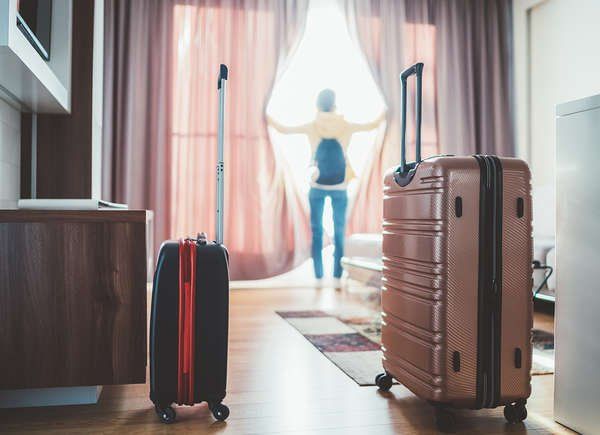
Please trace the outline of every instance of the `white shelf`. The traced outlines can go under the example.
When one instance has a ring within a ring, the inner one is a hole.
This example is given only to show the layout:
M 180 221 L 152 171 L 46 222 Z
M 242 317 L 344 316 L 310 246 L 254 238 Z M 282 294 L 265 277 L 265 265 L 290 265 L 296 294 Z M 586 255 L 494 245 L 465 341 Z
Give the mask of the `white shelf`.
M 72 5 L 71 0 L 53 0 L 50 62 L 43 59 L 26 38 L 17 26 L 17 0 L 0 0 L 0 91 L 1 97 L 14 104 L 21 106 L 20 110 L 41 113 L 70 113 L 71 27 Z

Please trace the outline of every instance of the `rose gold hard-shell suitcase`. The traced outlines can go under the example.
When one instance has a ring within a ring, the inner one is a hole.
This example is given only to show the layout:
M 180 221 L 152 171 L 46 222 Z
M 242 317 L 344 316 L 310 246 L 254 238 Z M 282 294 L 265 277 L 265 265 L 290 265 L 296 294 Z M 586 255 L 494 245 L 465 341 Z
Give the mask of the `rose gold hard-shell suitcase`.
M 435 405 L 438 429 L 453 430 L 454 418 L 449 408 L 493 408 L 505 404 L 504 414 L 509 422 L 519 422 L 527 418 L 525 403 L 530 394 L 532 306 L 532 244 L 530 174 L 527 164 L 519 159 L 480 155 L 470 156 L 443 156 L 420 160 L 421 91 L 423 63 L 418 63 L 402 73 L 402 149 L 400 166 L 389 170 L 384 179 L 382 325 L 383 372 L 375 380 L 380 389 L 389 390 L 393 377 L 419 396 Z M 405 148 L 407 78 L 416 74 L 417 96 L 416 162 L 406 163 Z

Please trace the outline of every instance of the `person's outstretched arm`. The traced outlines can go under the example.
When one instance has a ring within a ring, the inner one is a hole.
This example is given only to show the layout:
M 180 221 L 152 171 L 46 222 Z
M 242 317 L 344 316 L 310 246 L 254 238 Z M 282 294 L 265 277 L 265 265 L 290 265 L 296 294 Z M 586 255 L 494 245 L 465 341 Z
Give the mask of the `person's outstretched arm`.
M 349 123 L 349 127 L 352 132 L 365 131 L 376 129 L 385 118 L 385 110 L 374 120 L 368 123 Z
M 311 124 L 306 124 L 294 126 L 287 126 L 280 123 L 275 120 L 269 116 L 267 116 L 267 123 L 275 129 L 281 133 L 288 134 L 303 134 L 301 133 L 307 134 L 310 132 L 310 128 Z

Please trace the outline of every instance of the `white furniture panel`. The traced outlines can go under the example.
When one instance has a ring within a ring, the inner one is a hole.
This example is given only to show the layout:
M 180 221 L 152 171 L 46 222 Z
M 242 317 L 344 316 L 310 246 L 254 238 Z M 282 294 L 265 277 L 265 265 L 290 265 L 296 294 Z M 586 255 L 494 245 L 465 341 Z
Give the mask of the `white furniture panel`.
M 17 26 L 17 0 L 0 0 L 0 97 L 11 102 L 17 106 L 22 106 L 24 110 L 42 113 L 68 113 L 70 109 L 71 30 L 72 0 L 53 0 L 52 15 L 51 51 L 49 62 L 42 58 L 30 43 Z
M 600 277 L 599 273 L 600 257 L 600 182 L 598 176 L 600 165 L 600 94 L 584 99 L 562 104 L 557 107 L 556 186 L 557 190 L 556 307 L 555 339 L 556 343 L 556 361 L 554 411 L 556 421 L 582 433 L 600 433 L 600 378 L 598 371 L 600 364 Z
M 19 112 L 4 101 L 0 99 L 0 209 L 5 209 L 16 208 L 17 202 L 20 196 L 20 149 L 21 127 L 20 125 L 21 117 Z

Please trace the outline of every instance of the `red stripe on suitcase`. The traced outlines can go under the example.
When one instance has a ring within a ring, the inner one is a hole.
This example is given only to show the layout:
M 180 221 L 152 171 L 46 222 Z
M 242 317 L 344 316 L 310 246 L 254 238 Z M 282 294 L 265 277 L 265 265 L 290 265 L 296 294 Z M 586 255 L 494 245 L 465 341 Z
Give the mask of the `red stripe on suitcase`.
M 184 404 L 184 390 L 183 375 L 184 371 L 183 367 L 184 357 L 184 341 L 183 337 L 185 328 L 185 292 L 186 258 L 186 244 L 184 240 L 180 240 L 179 245 L 179 284 L 178 288 L 179 298 L 178 323 L 178 360 L 177 383 L 177 404 Z
M 195 309 L 196 277 L 196 255 L 197 247 L 195 241 L 185 240 L 181 240 L 179 246 L 179 294 L 178 339 L 178 371 L 177 404 L 194 405 L 194 373 Z
M 194 403 L 194 381 L 195 375 L 194 371 L 195 365 L 195 308 L 196 286 L 196 276 L 197 246 L 195 241 L 190 241 L 190 264 L 189 262 L 190 271 L 189 302 L 187 306 L 189 314 L 189 320 L 187 324 L 188 330 L 188 340 L 187 344 L 188 358 L 188 404 L 193 405 Z

